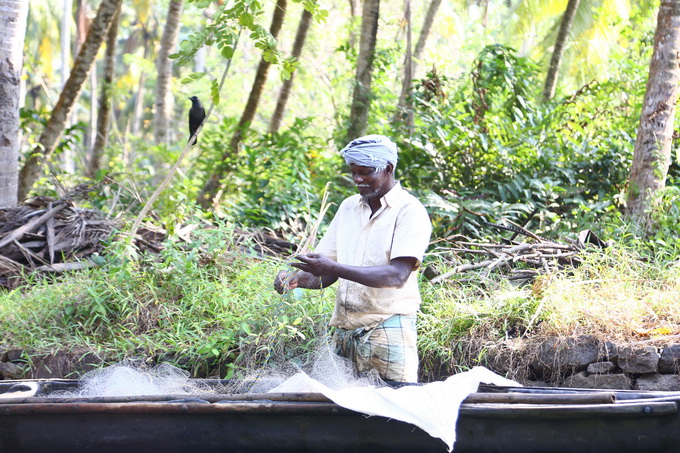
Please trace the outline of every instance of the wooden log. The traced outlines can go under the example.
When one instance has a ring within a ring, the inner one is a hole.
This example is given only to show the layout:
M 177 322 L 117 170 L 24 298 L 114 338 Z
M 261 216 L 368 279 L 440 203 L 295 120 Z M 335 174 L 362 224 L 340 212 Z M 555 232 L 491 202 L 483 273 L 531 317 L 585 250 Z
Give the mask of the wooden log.
M 571 405 L 559 404 L 526 405 L 522 404 L 515 405 L 499 404 L 463 404 L 460 408 L 460 414 L 471 415 L 477 417 L 488 417 L 514 419 L 533 418 L 537 417 L 555 419 L 564 419 L 586 417 L 590 418 L 643 417 L 650 417 L 677 414 L 679 405 L 675 401 L 663 402 L 647 401 L 643 403 L 629 403 Z
M 35 268 L 35 271 L 42 272 L 52 272 L 61 273 L 73 271 L 80 270 L 92 267 L 96 265 L 90 261 L 80 261 L 76 262 L 70 262 L 49 264 L 43 265 Z
M 19 242 L 15 240 L 13 245 L 17 246 L 24 256 L 26 260 L 30 265 L 33 269 L 35 266 L 34 260 L 35 260 L 42 264 L 46 264 L 45 260 L 25 247 Z
M 574 394 L 533 394 L 511 393 L 474 393 L 468 396 L 463 403 L 492 403 L 515 404 L 610 404 L 616 402 L 615 393 L 611 392 L 600 392 L 596 393 Z
M 205 393 L 196 392 L 191 394 L 177 394 L 109 397 L 25 397 L 2 400 L 8 403 L 74 403 L 78 402 L 107 403 L 150 402 L 159 402 L 194 398 L 206 401 L 211 403 L 221 401 L 248 402 L 252 401 L 273 402 L 281 401 L 296 402 L 332 402 L 329 398 L 319 393 L 263 393 L 241 394 Z M 572 405 L 585 404 L 610 404 L 616 401 L 615 392 L 594 392 L 590 393 L 566 394 L 487 393 L 472 393 L 462 403 L 477 404 L 568 404 Z

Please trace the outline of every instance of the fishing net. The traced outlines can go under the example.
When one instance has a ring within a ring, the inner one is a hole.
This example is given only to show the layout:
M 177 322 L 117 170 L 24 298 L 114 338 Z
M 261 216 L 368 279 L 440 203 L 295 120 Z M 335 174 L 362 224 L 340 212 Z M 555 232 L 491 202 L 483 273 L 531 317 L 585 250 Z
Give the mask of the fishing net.
M 282 361 L 274 357 L 268 360 L 265 367 L 254 364 L 253 369 L 242 371 L 243 378 L 234 380 L 226 386 L 225 393 L 266 393 L 302 371 L 332 389 L 340 389 L 361 386 L 367 386 L 380 387 L 386 385 L 375 371 L 359 376 L 355 374 L 353 365 L 350 361 L 335 354 L 331 339 L 326 333 L 316 338 L 316 347 L 313 353 L 295 357 L 290 360 Z
M 184 395 L 206 393 L 223 393 L 230 394 L 253 393 L 266 393 L 277 387 L 302 371 L 330 389 L 337 390 L 355 387 L 382 387 L 386 385 L 375 372 L 357 376 L 350 361 L 336 355 L 333 351 L 328 334 L 316 339 L 318 344 L 313 354 L 284 361 L 273 359 L 268 361 L 266 367 L 254 364 L 252 369 L 242 371 L 243 378 L 235 379 L 229 381 L 192 379 L 189 372 L 166 363 L 150 367 L 131 361 L 127 361 L 89 372 L 82 377 L 76 390 L 52 392 L 49 396 L 60 397 L 114 397 L 164 395 Z
M 149 368 L 130 362 L 123 362 L 112 366 L 92 371 L 84 375 L 80 380 L 78 388 L 73 391 L 54 392 L 51 396 L 62 397 L 109 397 L 184 394 L 193 394 L 210 391 L 204 382 L 189 379 L 189 373 L 169 364 L 162 364 Z

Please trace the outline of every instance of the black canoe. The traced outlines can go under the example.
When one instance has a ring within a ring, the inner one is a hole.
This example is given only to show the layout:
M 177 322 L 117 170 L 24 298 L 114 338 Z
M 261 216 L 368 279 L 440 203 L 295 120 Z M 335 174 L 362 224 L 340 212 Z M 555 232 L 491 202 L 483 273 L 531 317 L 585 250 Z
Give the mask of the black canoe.
M 74 398 L 47 396 L 52 391 L 76 386 L 77 381 L 62 380 L 0 381 L 0 453 L 157 452 L 162 453 L 261 452 L 447 452 L 444 442 L 407 423 L 376 416 L 368 416 L 342 408 L 320 394 L 306 393 L 219 394 L 211 393 L 133 397 Z M 460 408 L 454 453 L 553 453 L 566 452 L 609 453 L 680 452 L 680 393 L 536 388 L 503 388 L 480 385 L 479 391 L 469 396 Z M 22 396 L 21 390 L 37 387 L 33 396 Z

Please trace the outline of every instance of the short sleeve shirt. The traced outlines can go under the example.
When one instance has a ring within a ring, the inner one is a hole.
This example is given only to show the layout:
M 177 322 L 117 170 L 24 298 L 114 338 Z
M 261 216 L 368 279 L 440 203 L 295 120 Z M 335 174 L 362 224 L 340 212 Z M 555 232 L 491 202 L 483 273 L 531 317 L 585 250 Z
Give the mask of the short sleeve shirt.
M 398 183 L 380 200 L 381 206 L 372 217 L 370 208 L 359 194 L 349 197 L 342 202 L 326 233 L 314 251 L 321 253 L 342 264 L 357 266 L 373 266 L 389 264 L 392 259 L 403 257 L 417 258 L 417 268 L 421 263 L 429 242 L 432 226 L 424 206 Z M 395 314 L 415 314 L 420 306 L 421 300 L 417 282 L 417 273 L 415 268 L 402 288 L 373 288 L 345 279 L 339 279 L 335 309 L 329 325 L 347 329 L 374 326 Z

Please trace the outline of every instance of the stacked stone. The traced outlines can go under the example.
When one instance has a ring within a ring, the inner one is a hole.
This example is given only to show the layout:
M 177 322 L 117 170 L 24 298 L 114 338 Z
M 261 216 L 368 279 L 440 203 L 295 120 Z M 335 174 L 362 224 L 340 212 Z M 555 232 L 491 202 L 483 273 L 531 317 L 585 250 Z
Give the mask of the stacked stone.
M 26 378 L 40 379 L 77 377 L 95 369 L 103 363 L 102 359 L 92 352 L 75 352 L 69 353 L 62 351 L 57 351 L 53 353 L 33 353 L 19 349 L 11 349 L 7 350 L 0 350 L 0 380 L 21 379 Z
M 23 373 L 23 366 L 24 362 L 21 358 L 22 352 L 19 350 L 13 349 L 15 350 L 0 350 L 0 380 L 11 379 L 18 379 L 22 377 Z
M 537 359 L 530 366 L 536 378 L 556 381 L 558 386 L 572 388 L 625 389 L 634 389 L 652 391 L 680 391 L 680 344 L 671 344 L 661 348 L 650 346 L 618 346 L 609 342 L 603 342 L 591 336 L 584 336 L 563 340 L 548 340 L 541 345 Z M 537 385 L 547 385 L 544 380 Z

